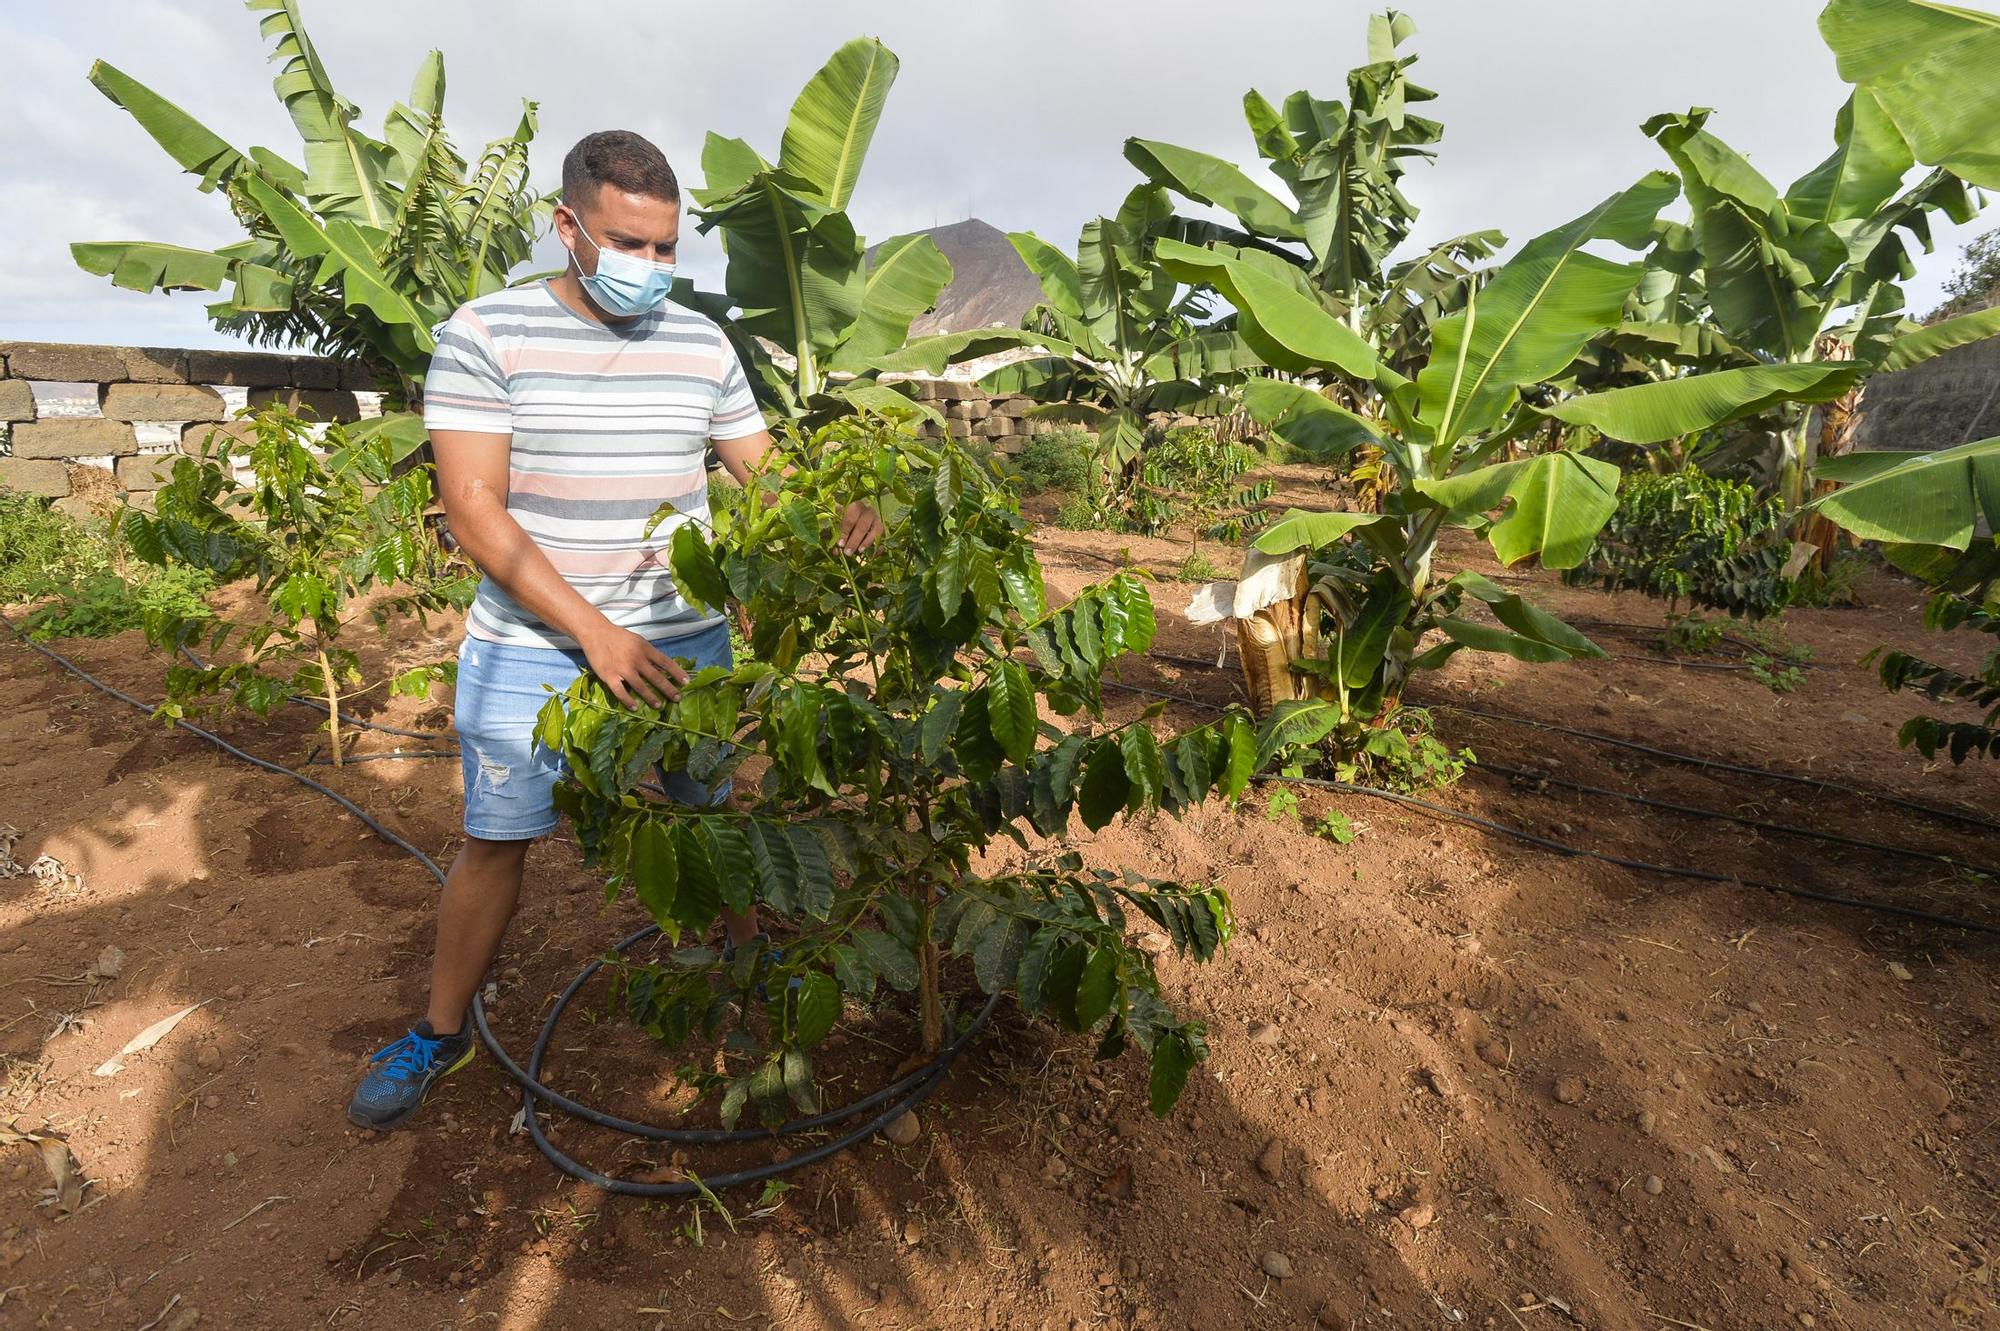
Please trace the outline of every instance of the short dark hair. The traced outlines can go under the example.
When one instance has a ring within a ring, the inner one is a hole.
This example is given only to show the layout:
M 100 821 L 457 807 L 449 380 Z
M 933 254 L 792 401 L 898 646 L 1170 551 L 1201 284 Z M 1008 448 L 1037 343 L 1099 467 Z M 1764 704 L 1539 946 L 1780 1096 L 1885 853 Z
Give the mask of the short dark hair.
M 573 206 L 586 206 L 594 200 L 599 188 L 607 183 L 627 192 L 678 203 L 680 192 L 677 176 L 661 151 L 643 136 L 622 129 L 593 132 L 577 142 L 564 157 L 562 176 L 563 201 Z

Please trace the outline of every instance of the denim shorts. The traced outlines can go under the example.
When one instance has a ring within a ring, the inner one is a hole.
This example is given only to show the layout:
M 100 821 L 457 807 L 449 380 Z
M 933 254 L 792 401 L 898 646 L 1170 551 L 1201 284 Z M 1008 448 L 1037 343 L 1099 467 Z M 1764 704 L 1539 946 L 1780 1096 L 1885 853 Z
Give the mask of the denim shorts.
M 500 841 L 531 839 L 551 832 L 559 825 L 550 794 L 565 768 L 560 754 L 539 744 L 533 737 L 537 716 L 551 695 L 544 685 L 560 693 L 587 667 L 583 651 L 491 642 L 468 635 L 460 648 L 454 722 L 460 740 L 464 783 L 464 830 L 469 837 Z M 692 633 L 654 641 L 654 646 L 691 669 L 733 663 L 726 622 L 719 620 Z M 697 808 L 720 804 L 729 798 L 729 782 L 711 790 L 681 773 L 671 773 L 664 788 L 672 799 Z

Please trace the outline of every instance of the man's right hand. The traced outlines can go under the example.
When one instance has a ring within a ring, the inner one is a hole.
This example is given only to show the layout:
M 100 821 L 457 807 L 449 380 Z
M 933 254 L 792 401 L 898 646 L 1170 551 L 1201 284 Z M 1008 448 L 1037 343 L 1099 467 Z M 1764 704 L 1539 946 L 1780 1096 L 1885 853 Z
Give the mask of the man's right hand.
M 592 671 L 618 701 L 629 708 L 643 704 L 658 707 L 678 697 L 678 686 L 686 682 L 687 674 L 683 668 L 640 635 L 606 622 L 591 636 L 579 641 Z

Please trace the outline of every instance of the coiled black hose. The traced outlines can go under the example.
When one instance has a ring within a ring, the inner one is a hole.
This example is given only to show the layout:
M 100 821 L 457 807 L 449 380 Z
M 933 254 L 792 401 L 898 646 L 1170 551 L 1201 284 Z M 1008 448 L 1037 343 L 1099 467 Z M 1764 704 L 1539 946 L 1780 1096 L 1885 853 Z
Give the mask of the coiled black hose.
M 525 1070 L 512 1059 L 489 1026 L 480 995 L 473 996 L 472 1017 L 481 1040 L 505 1072 L 521 1086 L 524 1124 L 539 1150 L 562 1173 L 614 1193 L 646 1197 L 684 1197 L 767 1180 L 820 1161 L 860 1143 L 921 1102 L 937 1087 L 956 1059 L 991 1018 L 1000 994 L 991 995 L 972 1021 L 928 1063 L 850 1105 L 774 1127 L 742 1129 L 673 1129 L 629 1120 L 585 1106 L 540 1083 L 539 1074 L 561 1017 L 578 992 L 607 962 L 600 956 L 582 969 L 548 1009 Z M 672 1143 L 712 1145 L 765 1141 L 814 1132 L 885 1106 L 854 1130 L 785 1159 L 708 1178 L 690 1177 L 689 1181 L 647 1182 L 606 1176 L 582 1164 L 551 1143 L 536 1114 L 537 1100 L 598 1126 L 641 1138 Z M 377 821 L 346 796 L 301 772 L 253 755 L 200 727 L 178 720 L 175 727 L 254 767 L 286 776 L 332 800 L 377 835 L 415 858 L 442 887 L 446 874 L 423 850 Z M 0 620 L 23 644 L 100 691 L 149 715 L 154 706 L 101 680 L 61 654 L 29 638 L 3 613 Z M 651 924 L 620 941 L 613 950 L 621 954 L 660 932 Z

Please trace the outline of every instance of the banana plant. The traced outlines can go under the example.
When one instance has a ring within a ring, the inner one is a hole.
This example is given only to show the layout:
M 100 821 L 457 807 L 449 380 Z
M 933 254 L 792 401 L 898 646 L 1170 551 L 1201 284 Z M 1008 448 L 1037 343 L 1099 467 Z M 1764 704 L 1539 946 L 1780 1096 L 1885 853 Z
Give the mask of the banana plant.
M 1257 537 L 1241 582 L 1204 587 L 1195 600 L 1198 618 L 1236 618 L 1252 698 L 1265 707 L 1290 707 L 1286 723 L 1301 742 L 1334 732 L 1349 742 L 1398 705 L 1411 675 L 1468 648 L 1542 662 L 1603 655 L 1586 637 L 1527 601 L 1468 571 L 1447 576 L 1435 566 L 1440 535 L 1454 526 L 1482 533 L 1503 565 L 1534 556 L 1556 570 L 1578 565 L 1616 507 L 1619 468 L 1566 447 L 1513 458 L 1509 446 L 1553 414 L 1644 391 L 1625 389 L 1555 401 L 1548 383 L 1572 365 L 1582 348 L 1619 323 L 1646 270 L 1640 261 L 1615 262 L 1586 248 L 1604 242 L 1637 252 L 1654 243 L 1660 210 L 1679 193 L 1675 177 L 1657 171 L 1570 222 L 1534 239 L 1470 289 L 1464 308 L 1431 323 L 1428 358 L 1412 378 L 1377 362 L 1372 378 L 1384 407 L 1378 420 L 1348 411 L 1306 387 L 1269 381 L 1260 391 L 1282 437 L 1311 432 L 1329 448 L 1370 445 L 1380 450 L 1391 484 L 1382 513 L 1292 511 Z M 1354 353 L 1367 350 L 1343 322 L 1245 256 L 1161 241 L 1162 262 L 1181 280 L 1213 284 L 1238 309 L 1246 338 L 1271 365 L 1293 374 L 1362 373 Z M 1753 366 L 1660 385 L 1688 430 L 1708 428 L 1771 403 L 1832 392 L 1855 373 L 1849 363 Z M 1632 426 L 1623 412 L 1599 412 L 1610 434 Z M 1488 618 L 1464 614 L 1483 602 Z
M 847 213 L 869 146 L 900 65 L 894 53 L 874 39 L 856 39 L 844 44 L 808 82 L 791 107 L 775 164 L 742 140 L 709 133 L 701 156 L 705 185 L 693 191 L 702 232 L 719 231 L 728 260 L 722 296 L 681 287 L 675 297 L 714 315 L 734 309 L 729 333 L 766 407 L 787 420 L 814 424 L 861 407 L 936 413 L 876 381 L 877 360 L 903 345 L 912 320 L 931 308 L 952 274 L 951 266 L 929 236 L 906 233 L 884 241 L 870 258 Z
M 1158 262 L 1155 231 L 1172 213 L 1166 191 L 1145 185 L 1131 191 L 1115 217 L 1097 217 L 1083 226 L 1073 258 L 1031 233 L 1010 233 L 1009 240 L 1040 282 L 1044 298 L 1027 314 L 1022 329 L 990 328 L 922 337 L 874 363 L 883 371 L 937 373 L 945 367 L 1010 350 L 1030 353 L 981 376 L 989 391 L 1025 395 L 1044 405 L 1035 414 L 1086 426 L 1099 437 L 1099 463 L 1117 492 L 1141 484 L 1148 414 L 1214 407 L 1217 393 L 1259 361 L 1238 332 L 1204 323 L 1208 311 L 1200 292 L 1185 288 Z
M 1655 444 L 1687 434 L 1686 406 L 1717 378 L 1703 371 L 1732 363 L 1748 374 L 1758 367 L 1850 364 L 1821 381 L 1829 392 L 1770 401 L 1781 438 L 1776 489 L 1795 514 L 1812 497 L 1814 461 L 1852 446 L 1866 374 L 1908 368 L 1957 347 L 2000 333 L 2000 310 L 1981 311 L 1923 326 L 1904 316 L 1902 284 L 1914 273 L 1909 241 L 1929 249 L 1932 216 L 1968 221 L 1977 210 L 1969 187 L 2000 179 L 2000 123 L 1988 72 L 2000 58 L 2000 19 L 1973 11 L 1903 0 L 1833 0 L 1819 23 L 1853 92 L 1836 117 L 1832 154 L 1782 192 L 1707 127 L 1709 110 L 1654 117 L 1643 127 L 1681 171 L 1692 214 L 1684 236 L 1656 248 L 1663 287 L 1679 272 L 1700 283 L 1681 305 L 1658 316 L 1651 329 L 1681 343 L 1665 357 L 1680 373 L 1615 393 L 1583 395 L 1551 411 L 1559 419 L 1600 428 L 1621 417 L 1608 436 L 1636 444 Z M 1804 401 L 1825 402 L 1818 429 Z M 1831 544 L 1805 527 L 1805 538 L 1826 549 Z
M 1401 191 L 1401 180 L 1411 161 L 1430 160 L 1443 132 L 1440 122 L 1410 113 L 1409 107 L 1436 97 L 1407 76 L 1417 57 L 1398 55 L 1398 48 L 1417 31 L 1410 17 L 1391 10 L 1368 20 L 1368 62 L 1347 73 L 1347 103 L 1294 91 L 1278 109 L 1254 89 L 1244 94 L 1243 109 L 1261 159 L 1293 196 L 1289 202 L 1268 192 L 1234 164 L 1213 155 L 1152 139 L 1128 138 L 1124 155 L 1151 183 L 1233 216 L 1236 226 L 1173 218 L 1163 230 L 1178 240 L 1270 255 L 1301 272 L 1307 289 L 1400 372 L 1421 362 L 1428 323 L 1461 302 L 1475 264 L 1490 257 L 1505 240 L 1497 231 L 1482 231 L 1449 239 L 1412 258 L 1391 262 L 1413 233 L 1419 210 Z
M 1658 212 L 1678 194 L 1675 178 L 1657 171 L 1566 224 L 1536 238 L 1469 290 L 1464 309 L 1435 319 L 1427 330 L 1430 355 L 1412 379 L 1380 361 L 1343 320 L 1248 256 L 1162 240 L 1164 265 L 1184 282 L 1211 284 L 1234 305 L 1249 343 L 1276 369 L 1302 376 L 1343 374 L 1372 381 L 1383 407 L 1379 418 L 1364 417 L 1301 385 L 1264 381 L 1262 412 L 1277 421 L 1281 438 L 1311 433 L 1327 452 L 1366 444 L 1380 450 L 1389 486 L 1382 513 L 1292 511 L 1256 538 L 1241 582 L 1211 585 L 1196 595 L 1197 618 L 1236 618 L 1250 694 L 1264 708 L 1294 708 L 1294 739 L 1318 739 L 1333 731 L 1349 742 L 1398 706 L 1412 672 L 1438 666 L 1459 650 L 1495 651 L 1533 662 L 1603 655 L 1584 635 L 1475 573 L 1444 576 L 1434 565 L 1440 537 L 1451 526 L 1482 531 L 1504 564 L 1538 554 L 1551 567 L 1573 567 L 1615 509 L 1619 471 L 1613 464 L 1561 449 L 1513 460 L 1506 444 L 1540 418 L 1523 396 L 1572 363 L 1584 344 L 1617 322 L 1643 271 L 1639 262 L 1614 262 L 1585 248 L 1600 241 L 1635 250 L 1649 242 Z M 1468 602 L 1485 604 L 1491 619 L 1467 616 Z
M 359 108 L 338 93 L 302 21 L 298 0 L 248 0 L 281 68 L 273 84 L 302 140 L 302 166 L 263 146 L 240 152 L 179 106 L 102 60 L 90 68 L 90 82 L 131 116 L 207 192 L 222 192 L 249 236 L 209 251 L 148 241 L 102 241 L 73 244 L 72 257 L 84 269 L 135 291 L 228 290 L 207 312 L 217 327 L 262 344 L 301 346 L 326 355 L 357 358 L 393 389 L 384 416 L 351 429 L 350 434 L 386 433 L 404 453 L 424 440 L 418 416 L 395 408 L 417 401 L 434 344 L 431 330 L 467 299 L 504 287 L 547 223 L 550 203 L 527 188 L 528 152 L 536 130 L 536 104 L 528 101 L 512 135 L 488 143 L 472 165 L 457 152 L 442 120 L 446 78 L 442 56 L 433 50 L 421 61 L 407 101 L 391 107 L 376 138 L 359 128 Z

